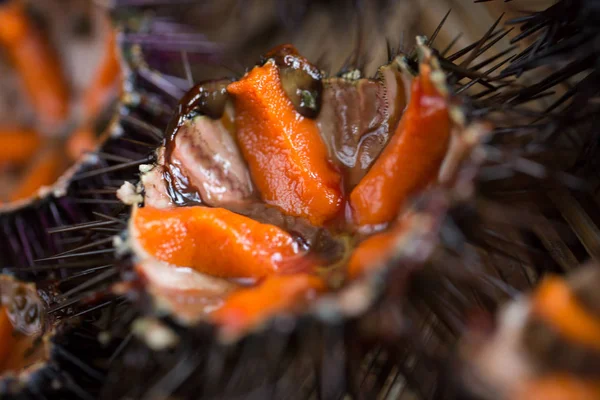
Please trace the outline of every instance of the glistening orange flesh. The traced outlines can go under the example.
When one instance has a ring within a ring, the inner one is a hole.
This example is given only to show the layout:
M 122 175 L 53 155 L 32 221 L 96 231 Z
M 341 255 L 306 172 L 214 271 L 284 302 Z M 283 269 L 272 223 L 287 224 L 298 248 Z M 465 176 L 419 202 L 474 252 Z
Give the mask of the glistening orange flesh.
M 227 298 L 224 305 L 213 313 L 212 317 L 215 322 L 223 327 L 226 332 L 234 334 L 256 325 L 279 313 L 304 303 L 314 297 L 320 292 L 325 291 L 325 285 L 322 280 L 315 276 L 307 274 L 295 274 L 293 275 L 280 275 L 268 277 L 256 287 L 236 291 Z
M 585 310 L 579 302 L 567 284 L 561 279 L 557 277 L 551 277 L 542 282 L 536 292 L 532 300 L 532 313 L 545 321 L 567 339 L 592 347 L 596 350 L 600 351 L 600 320 Z
M 62 150 L 58 146 L 54 145 L 40 153 L 30 166 L 25 175 L 18 185 L 12 192 L 10 199 L 12 201 L 26 198 L 35 194 L 41 186 L 48 186 L 54 183 L 59 178 L 65 167 L 65 158 Z
M 162 261 L 179 266 L 188 267 L 200 272 L 223 278 L 260 278 L 280 272 L 308 267 L 308 260 L 301 255 L 292 236 L 274 225 L 264 224 L 224 209 L 195 206 L 166 209 L 157 209 L 149 207 L 140 208 L 134 211 L 133 218 L 134 235 L 141 246 L 154 257 Z
M 329 162 L 327 149 L 321 138 L 316 122 L 299 114 L 282 88 L 278 68 L 272 60 L 260 67 L 256 67 L 240 80 L 229 85 L 227 90 L 234 97 L 235 119 L 238 141 L 244 157 L 248 163 L 253 180 L 267 203 L 276 206 L 289 215 L 307 218 L 312 224 L 320 226 L 340 212 L 342 206 L 341 177 Z
M 39 148 L 41 144 L 41 138 L 36 131 L 25 129 L 0 129 L 0 164 L 8 163 L 17 164 L 28 162 Z
M 377 267 L 391 255 L 394 243 L 398 240 L 398 232 L 394 231 L 387 231 L 385 232 L 376 234 L 366 239 L 357 246 L 353 252 L 348 263 L 347 272 L 349 279 L 354 279 L 368 272 L 373 268 Z
M 44 120 L 52 124 L 63 121 L 67 117 L 68 111 L 69 93 L 68 86 L 61 70 L 58 58 L 44 37 L 29 20 L 22 3 L 18 1 L 10 0 L 5 4 L 0 6 L 0 43 L 14 64 L 21 78 L 32 103 Z
M 348 279 L 355 279 L 372 271 L 382 266 L 382 263 L 388 260 L 393 254 L 394 247 L 398 242 L 402 234 L 405 230 L 410 229 L 410 224 L 414 222 L 415 213 L 412 211 L 406 211 L 399 220 L 395 221 L 392 226 L 385 231 L 369 236 L 358 245 L 354 250 L 348 263 L 347 272 Z
M 450 120 L 446 98 L 440 93 L 431 80 L 431 68 L 425 64 L 420 65 L 420 75 L 413 80 L 410 100 L 407 109 L 402 117 L 394 135 L 377 160 L 365 176 L 352 191 L 350 195 L 350 203 L 355 221 L 359 226 L 380 224 L 390 222 L 398 213 L 407 198 L 429 184 L 436 176 L 447 151 L 450 137 Z

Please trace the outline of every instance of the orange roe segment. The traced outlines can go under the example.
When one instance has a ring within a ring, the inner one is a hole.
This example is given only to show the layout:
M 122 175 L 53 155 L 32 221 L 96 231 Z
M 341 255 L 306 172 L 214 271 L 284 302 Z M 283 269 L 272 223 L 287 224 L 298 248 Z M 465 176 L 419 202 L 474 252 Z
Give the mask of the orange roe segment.
M 421 65 L 421 74 L 412 82 L 410 102 L 392 138 L 372 167 L 350 194 L 350 202 L 355 222 L 359 225 L 374 225 L 390 222 L 398 213 L 406 199 L 430 183 L 435 177 L 444 158 L 449 145 L 450 131 L 450 121 L 446 99 L 434 86 L 430 79 L 431 69 L 426 65 Z
M 27 171 L 26 175 L 19 183 L 16 189 L 12 192 L 10 200 L 14 201 L 26 198 L 35 195 L 42 186 L 49 186 L 54 184 L 64 170 L 65 164 L 65 158 L 63 153 L 56 145 L 39 154 Z
M 552 375 L 547 377 L 537 379 L 526 383 L 517 391 L 517 395 L 513 397 L 516 400 L 527 400 L 531 399 L 550 400 L 596 400 L 600 398 L 600 381 L 587 381 L 576 377 L 564 375 Z
M 347 273 L 349 279 L 355 279 L 378 268 L 393 255 L 394 246 L 396 246 L 402 234 L 406 230 L 411 230 L 410 226 L 415 224 L 415 213 L 407 210 L 399 220 L 395 221 L 393 225 L 383 232 L 378 233 L 368 237 L 357 246 L 352 254 L 348 263 Z
M 261 278 L 279 272 L 305 265 L 307 261 L 298 253 L 297 245 L 288 233 L 273 225 L 264 224 L 221 208 L 211 208 L 200 206 L 166 209 L 157 209 L 149 207 L 140 208 L 135 211 L 133 217 L 135 236 L 145 251 L 160 260 L 174 265 L 192 268 L 197 271 L 219 277 L 230 278 Z
M 41 144 L 41 137 L 34 131 L 23 129 L 0 129 L 0 163 L 19 163 L 28 162 L 39 148 Z
M 36 110 L 50 123 L 60 122 L 66 118 L 68 113 L 69 93 L 67 83 L 62 73 L 58 58 L 43 36 L 29 20 L 21 2 L 15 1 L 9 1 L 4 5 L 0 6 L 0 43 L 6 51 L 21 77 L 26 90 Z
M 393 231 L 376 234 L 368 238 L 359 244 L 354 251 L 350 259 L 348 266 L 348 278 L 354 279 L 366 273 L 372 269 L 377 267 L 389 257 L 395 243 L 398 239 L 398 232 Z
M 600 351 L 600 320 L 585 310 L 576 298 L 572 291 L 564 281 L 557 277 L 551 277 L 542 282 L 532 300 L 532 305 L 533 313 L 545 321 L 567 339 L 589 346 Z
M 236 291 L 227 298 L 224 305 L 212 314 L 214 321 L 223 327 L 226 332 L 235 334 L 258 324 L 275 315 L 302 304 L 314 297 L 320 292 L 325 291 L 325 286 L 322 280 L 315 276 L 307 274 L 295 274 L 293 275 L 281 275 L 268 277 L 262 283 L 255 287 Z
M 289 215 L 307 218 L 312 224 L 321 225 L 334 217 L 342 208 L 341 179 L 339 174 L 329 162 L 327 149 L 321 138 L 316 122 L 299 114 L 282 88 L 278 69 L 274 62 L 270 61 L 263 66 L 254 68 L 242 80 L 229 84 L 228 91 L 233 96 L 236 115 L 235 120 L 239 145 L 247 162 L 254 181 L 266 202 L 276 206 Z

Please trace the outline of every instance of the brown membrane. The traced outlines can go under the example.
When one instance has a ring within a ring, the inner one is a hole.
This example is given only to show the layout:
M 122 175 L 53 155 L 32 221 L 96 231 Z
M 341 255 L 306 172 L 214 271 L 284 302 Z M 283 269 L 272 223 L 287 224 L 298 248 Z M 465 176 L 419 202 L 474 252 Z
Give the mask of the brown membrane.
M 282 88 L 298 113 L 308 118 L 315 119 L 320 113 L 322 103 L 323 83 L 323 73 L 306 59 L 300 55 L 294 47 L 290 45 L 281 45 L 267 53 L 265 57 L 265 62 L 272 59 L 279 68 L 279 72 Z
M 231 81 L 225 80 L 201 83 L 195 86 L 187 92 L 185 96 L 179 102 L 177 111 L 168 128 L 165 137 L 164 153 L 162 154 L 164 166 L 162 177 L 166 182 L 169 195 L 174 202 L 179 205 L 200 204 L 202 200 L 198 193 L 198 187 L 191 182 L 189 177 L 182 169 L 181 162 L 177 157 L 173 158 L 173 152 L 180 147 L 185 147 L 192 151 L 201 149 L 202 141 L 205 145 L 212 139 L 212 146 L 220 146 L 213 140 L 224 132 L 218 132 L 223 128 L 217 121 L 223 116 L 228 97 L 225 86 Z M 205 115 L 216 122 L 205 121 L 209 132 L 205 135 L 192 136 L 188 134 L 189 130 L 196 130 L 187 121 L 196 114 Z M 196 161 L 200 160 L 200 165 L 209 161 L 207 154 L 211 153 L 209 147 L 197 157 L 189 152 L 184 152 L 184 156 L 193 157 Z M 187 137 L 192 140 L 182 143 L 176 143 L 179 136 Z M 219 149 L 224 150 L 231 149 L 231 145 L 228 141 Z M 201 143 L 195 144 L 195 139 Z M 222 137 L 227 141 L 227 136 Z
M 389 64 L 379 68 L 376 79 L 356 78 L 351 76 L 339 78 L 328 78 L 324 80 L 323 101 L 321 112 L 317 119 L 323 137 L 333 159 L 343 167 L 345 188 L 349 192 L 361 179 L 385 146 L 392 134 L 408 101 L 410 78 L 402 72 L 397 58 Z

